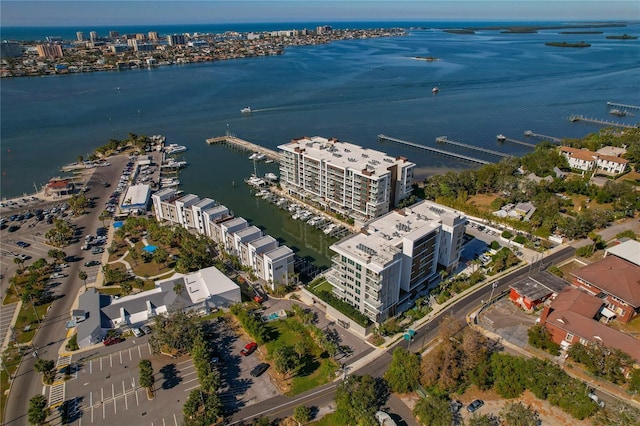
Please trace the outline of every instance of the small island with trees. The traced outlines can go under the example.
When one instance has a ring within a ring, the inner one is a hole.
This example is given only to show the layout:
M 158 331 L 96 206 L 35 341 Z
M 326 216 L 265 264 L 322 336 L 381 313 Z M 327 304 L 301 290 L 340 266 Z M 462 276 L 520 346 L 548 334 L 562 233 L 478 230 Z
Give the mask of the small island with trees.
M 622 34 L 624 35 L 613 35 L 604 37 L 607 39 L 622 40 L 635 40 L 639 38 L 636 36 L 631 36 L 627 34 Z

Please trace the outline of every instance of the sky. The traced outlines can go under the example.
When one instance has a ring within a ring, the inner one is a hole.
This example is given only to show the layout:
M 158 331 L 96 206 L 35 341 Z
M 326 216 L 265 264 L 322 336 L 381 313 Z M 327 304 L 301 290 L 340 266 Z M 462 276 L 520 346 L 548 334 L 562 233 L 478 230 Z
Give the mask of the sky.
M 559 0 L 555 1 L 503 0 L 281 0 L 198 0 L 192 1 L 128 0 L 0 0 L 0 26 L 73 26 L 106 25 L 252 23 L 289 22 L 391 21 L 456 21 L 567 21 L 640 20 L 640 0 Z

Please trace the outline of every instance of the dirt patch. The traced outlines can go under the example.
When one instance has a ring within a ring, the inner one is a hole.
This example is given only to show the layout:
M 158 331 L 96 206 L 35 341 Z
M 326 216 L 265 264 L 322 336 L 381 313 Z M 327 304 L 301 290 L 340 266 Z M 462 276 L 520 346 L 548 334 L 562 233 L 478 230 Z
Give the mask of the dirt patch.
M 466 409 L 467 405 L 476 399 L 480 399 L 484 401 L 484 405 L 475 412 L 479 414 L 493 414 L 497 416 L 508 401 L 513 402 L 521 402 L 537 411 L 540 417 L 542 424 L 547 425 L 587 426 L 591 424 L 590 420 L 577 420 L 557 407 L 553 406 L 546 401 L 538 399 L 530 392 L 526 391 L 518 398 L 508 400 L 502 399 L 494 390 L 482 391 L 472 385 L 466 392 L 461 395 L 453 395 L 452 397 L 461 401 L 464 405 L 460 412 L 465 423 L 473 416 Z M 397 395 L 412 411 L 420 397 L 413 393 L 409 394 Z
M 470 196 L 467 202 L 483 210 L 492 211 L 491 204 L 498 196 L 494 194 L 478 194 L 480 195 Z

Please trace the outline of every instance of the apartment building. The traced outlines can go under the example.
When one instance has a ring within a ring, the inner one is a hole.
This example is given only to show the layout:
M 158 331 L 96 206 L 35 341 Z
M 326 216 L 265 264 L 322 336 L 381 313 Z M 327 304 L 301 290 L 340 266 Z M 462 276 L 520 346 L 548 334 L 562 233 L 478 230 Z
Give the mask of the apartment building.
M 250 225 L 246 219 L 239 217 L 234 217 L 232 212 L 226 207 L 209 198 L 200 199 L 197 195 L 191 194 L 180 196 L 175 189 L 161 189 L 151 195 L 155 216 L 158 221 L 178 225 L 206 236 L 216 242 L 221 250 L 238 257 L 242 265 L 249 266 L 257 277 L 266 282 L 274 289 L 278 284 L 288 284 L 294 271 L 294 252 L 288 247 L 279 245 L 276 239 L 263 233 L 258 227 Z
M 382 152 L 369 149 L 353 144 L 317 136 L 294 139 L 289 144 L 280 145 L 280 177 L 282 188 L 291 195 L 315 202 L 327 210 L 350 217 L 362 223 L 385 214 L 398 205 L 400 201 L 411 194 L 414 164 L 403 157 L 394 158 Z
M 337 254 L 332 259 L 332 267 L 325 275 L 333 287 L 333 293 L 339 298 L 348 302 L 376 323 L 380 323 L 408 308 L 408 302 L 427 290 L 436 277 L 438 264 L 450 271 L 459 263 L 466 218 L 462 213 L 429 201 L 424 201 L 404 209 L 393 211 L 368 223 L 359 233 L 345 238 L 329 247 Z
M 614 155 L 607 155 L 602 152 L 621 152 L 611 147 L 605 147 L 598 152 L 594 152 L 586 149 L 580 149 L 564 146 L 559 151 L 567 158 L 570 168 L 586 171 L 596 170 L 595 171 L 611 175 L 617 175 L 623 173 L 626 169 L 629 161 Z

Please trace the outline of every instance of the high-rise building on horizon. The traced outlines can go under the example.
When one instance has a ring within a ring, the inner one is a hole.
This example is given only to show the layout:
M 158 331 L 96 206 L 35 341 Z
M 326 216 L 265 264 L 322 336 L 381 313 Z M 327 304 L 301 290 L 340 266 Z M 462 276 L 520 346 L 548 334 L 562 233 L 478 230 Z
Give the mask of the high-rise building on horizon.
M 82 42 L 84 41 L 84 33 L 81 31 L 77 31 L 76 34 L 77 41 Z

